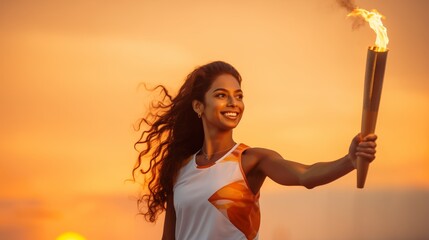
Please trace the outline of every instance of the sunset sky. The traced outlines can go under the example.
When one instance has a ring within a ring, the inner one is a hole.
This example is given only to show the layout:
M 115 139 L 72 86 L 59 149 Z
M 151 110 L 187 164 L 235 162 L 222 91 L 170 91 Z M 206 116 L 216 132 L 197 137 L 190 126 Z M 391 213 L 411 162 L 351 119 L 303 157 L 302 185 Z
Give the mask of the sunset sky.
M 148 94 L 139 84 L 164 84 L 174 93 L 183 82 L 185 76 L 197 66 L 216 60 L 223 60 L 235 66 L 242 75 L 246 109 L 242 122 L 234 133 L 235 140 L 251 146 L 265 147 L 278 151 L 284 158 L 308 164 L 340 158 L 346 154 L 351 140 L 360 130 L 363 87 L 367 48 L 375 43 L 375 33 L 366 25 L 353 31 L 351 20 L 346 18 L 347 12 L 333 0 L 197 1 L 151 1 L 147 0 L 104 1 L 4 0 L 0 4 L 0 240 L 53 240 L 65 232 L 74 231 L 89 240 L 108 239 L 160 239 L 163 216 L 156 225 L 147 223 L 137 214 L 136 201 L 140 185 L 127 182 L 138 153 L 132 148 L 139 135 L 133 128 L 154 95 Z M 358 7 L 377 10 L 387 17 L 383 21 L 388 30 L 390 41 L 384 84 L 376 132 L 379 136 L 376 161 L 370 166 L 365 188 L 357 190 L 355 171 L 330 185 L 311 190 L 295 187 L 282 187 L 268 181 L 261 190 L 262 220 L 260 239 L 422 239 L 429 236 L 429 86 L 429 30 L 429 0 L 356 0 Z

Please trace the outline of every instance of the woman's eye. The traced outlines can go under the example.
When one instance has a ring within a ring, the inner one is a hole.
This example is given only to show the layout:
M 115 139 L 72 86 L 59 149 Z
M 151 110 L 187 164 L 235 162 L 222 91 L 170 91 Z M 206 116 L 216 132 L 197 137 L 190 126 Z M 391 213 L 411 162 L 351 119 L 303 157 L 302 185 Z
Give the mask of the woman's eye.
M 242 100 L 243 99 L 243 95 L 238 95 L 236 97 L 238 100 Z
M 220 98 L 224 98 L 226 95 L 222 93 L 221 94 L 217 94 L 216 97 Z

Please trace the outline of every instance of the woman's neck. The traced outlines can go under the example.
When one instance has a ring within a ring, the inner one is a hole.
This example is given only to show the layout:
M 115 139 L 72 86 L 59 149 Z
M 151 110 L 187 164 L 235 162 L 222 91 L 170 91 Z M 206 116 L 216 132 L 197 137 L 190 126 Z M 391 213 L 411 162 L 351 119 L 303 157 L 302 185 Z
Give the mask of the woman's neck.
M 216 153 L 230 150 L 236 143 L 234 141 L 232 135 L 232 129 L 231 131 L 223 132 L 211 133 L 205 134 L 204 141 L 202 148 L 202 150 L 205 154 L 210 155 Z

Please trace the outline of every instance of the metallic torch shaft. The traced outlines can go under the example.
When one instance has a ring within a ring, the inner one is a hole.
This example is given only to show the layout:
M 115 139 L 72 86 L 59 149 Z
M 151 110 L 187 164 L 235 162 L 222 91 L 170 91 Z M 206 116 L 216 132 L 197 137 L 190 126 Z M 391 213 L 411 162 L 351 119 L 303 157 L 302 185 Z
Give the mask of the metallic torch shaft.
M 375 132 L 376 123 L 381 95 L 383 82 L 386 63 L 388 50 L 378 52 L 374 47 L 370 47 L 367 53 L 367 57 L 365 79 L 363 102 L 363 106 L 361 128 L 361 137 L 364 137 L 371 133 Z M 369 165 L 367 161 L 357 158 L 357 188 L 362 188 L 364 187 Z

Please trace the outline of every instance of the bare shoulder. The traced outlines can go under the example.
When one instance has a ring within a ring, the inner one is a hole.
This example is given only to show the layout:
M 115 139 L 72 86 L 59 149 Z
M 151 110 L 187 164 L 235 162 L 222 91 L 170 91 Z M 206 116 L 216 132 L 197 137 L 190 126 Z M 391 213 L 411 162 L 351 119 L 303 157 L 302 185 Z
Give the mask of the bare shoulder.
M 282 158 L 280 154 L 270 149 L 256 147 L 252 148 L 254 147 L 246 149 L 243 153 L 242 158 L 242 164 L 243 168 L 246 173 L 254 169 L 257 169 L 260 163 L 265 160 L 270 159 Z
M 267 175 L 267 173 L 264 166 L 268 166 L 272 159 L 281 159 L 281 155 L 272 150 L 264 148 L 250 148 L 243 152 L 242 159 L 242 167 L 245 174 L 250 187 L 253 193 L 258 193 Z
M 253 147 L 255 148 L 250 148 L 243 152 L 243 156 L 247 157 L 248 158 L 254 159 L 259 161 L 268 158 L 281 158 L 281 155 L 275 151 L 270 149 L 265 148 Z

